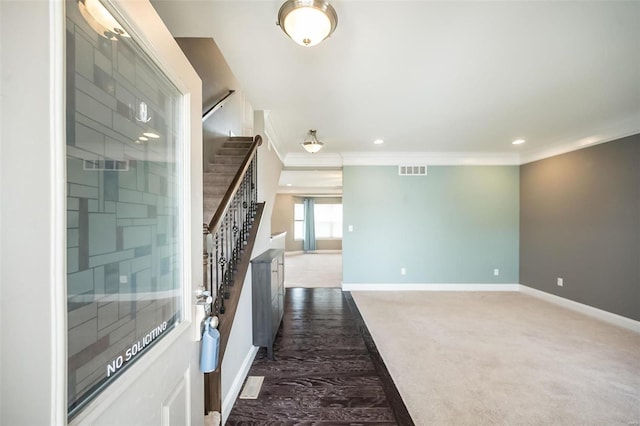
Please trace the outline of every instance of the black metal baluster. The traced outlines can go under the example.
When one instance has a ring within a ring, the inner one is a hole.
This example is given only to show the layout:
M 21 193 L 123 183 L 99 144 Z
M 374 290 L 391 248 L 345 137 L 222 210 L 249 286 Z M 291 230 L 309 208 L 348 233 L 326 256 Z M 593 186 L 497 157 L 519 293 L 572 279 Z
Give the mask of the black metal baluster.
M 232 235 L 229 215 L 229 211 L 227 211 L 224 218 L 225 226 L 226 239 L 227 261 L 225 271 L 224 281 L 225 283 L 224 298 L 227 299 L 230 297 L 229 287 L 230 283 L 231 247 L 231 237 Z
M 220 268 L 220 284 L 219 288 L 220 296 L 220 313 L 225 314 L 224 297 L 226 291 L 225 284 L 225 265 L 226 261 L 225 256 L 225 232 L 226 232 L 224 220 L 220 223 L 221 243 L 221 251 L 219 260 L 218 260 Z
M 258 161 L 258 157 L 256 153 L 253 160 L 252 175 L 253 180 L 252 185 L 253 200 L 252 205 L 252 219 L 254 218 L 256 213 L 257 207 L 257 187 Z
M 211 266 L 211 270 L 215 269 L 215 294 L 211 293 L 214 297 L 214 311 L 217 315 L 225 312 L 221 312 L 221 307 L 219 298 L 220 292 L 220 286 L 219 271 L 217 266 L 220 258 L 219 251 L 219 229 L 215 234 L 215 263 L 212 259 Z M 212 281 L 213 279 L 213 272 L 212 274 Z
M 240 259 L 240 248 L 241 234 L 240 229 L 241 221 L 240 212 L 241 214 L 240 194 L 237 192 L 234 198 L 234 246 L 235 254 L 236 258 L 235 269 L 234 275 L 237 270 Z

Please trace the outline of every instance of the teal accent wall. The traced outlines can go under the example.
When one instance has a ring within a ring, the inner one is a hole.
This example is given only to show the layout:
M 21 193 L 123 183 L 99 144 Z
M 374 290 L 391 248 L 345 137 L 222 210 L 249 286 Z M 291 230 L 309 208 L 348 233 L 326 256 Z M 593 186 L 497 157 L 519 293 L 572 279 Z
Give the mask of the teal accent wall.
M 398 176 L 398 166 L 345 166 L 343 177 L 343 205 L 344 225 L 343 248 L 343 282 L 350 283 L 519 283 L 519 168 L 515 166 L 429 166 L 427 176 Z M 402 267 L 406 268 L 406 275 L 399 274 Z M 494 276 L 494 268 L 499 269 L 499 276 Z

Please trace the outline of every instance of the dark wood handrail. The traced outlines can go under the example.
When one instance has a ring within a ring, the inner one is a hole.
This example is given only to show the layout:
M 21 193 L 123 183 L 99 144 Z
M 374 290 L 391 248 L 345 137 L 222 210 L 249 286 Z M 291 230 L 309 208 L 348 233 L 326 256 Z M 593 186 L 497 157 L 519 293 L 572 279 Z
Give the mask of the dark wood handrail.
M 243 178 L 257 151 L 257 149 L 262 143 L 262 137 L 257 134 L 254 138 L 249 150 L 245 157 L 241 166 L 238 170 L 225 194 L 222 199 L 218 207 L 209 224 L 208 229 L 210 233 L 216 233 L 221 221 L 228 209 L 232 201 L 235 194 L 241 185 Z
M 202 120 L 203 122 L 207 120 L 217 109 L 222 108 L 222 107 L 228 98 L 235 93 L 235 90 L 229 90 L 227 94 L 224 96 L 210 108 L 203 114 Z

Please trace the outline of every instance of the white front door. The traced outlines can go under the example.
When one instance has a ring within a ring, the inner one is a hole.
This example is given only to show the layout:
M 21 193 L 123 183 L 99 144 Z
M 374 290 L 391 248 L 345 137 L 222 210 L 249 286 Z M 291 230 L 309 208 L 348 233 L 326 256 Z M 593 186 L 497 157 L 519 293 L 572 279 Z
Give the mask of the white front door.
M 202 186 L 201 81 L 148 1 L 136 0 L 105 3 L 124 33 L 111 31 L 114 23 L 98 24 L 86 13 L 94 8 L 90 1 L 33 0 L 0 2 L 2 70 L 0 175 L 1 355 L 0 424 L 182 425 L 203 423 L 203 376 L 199 371 L 199 309 L 196 305 L 195 288 L 202 283 Z
M 67 132 L 66 139 L 67 213 L 68 405 L 71 423 L 172 425 L 202 424 L 203 420 L 203 376 L 199 371 L 199 314 L 194 289 L 202 283 L 201 152 L 201 82 L 148 2 L 134 1 L 100 3 L 96 0 L 66 1 L 66 90 Z M 99 21 L 107 12 L 116 19 Z M 92 9 L 106 7 L 98 14 Z

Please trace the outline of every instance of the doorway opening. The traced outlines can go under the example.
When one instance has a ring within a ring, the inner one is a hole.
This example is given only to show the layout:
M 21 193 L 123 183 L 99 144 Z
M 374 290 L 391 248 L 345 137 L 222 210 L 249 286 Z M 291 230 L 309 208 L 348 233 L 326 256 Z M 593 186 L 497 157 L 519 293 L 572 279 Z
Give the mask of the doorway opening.
M 309 288 L 340 288 L 342 284 L 342 235 L 343 231 L 342 210 L 342 197 L 338 195 L 311 195 L 277 194 L 272 221 L 272 231 L 278 232 L 281 246 L 285 251 L 285 287 L 290 288 L 296 287 Z

